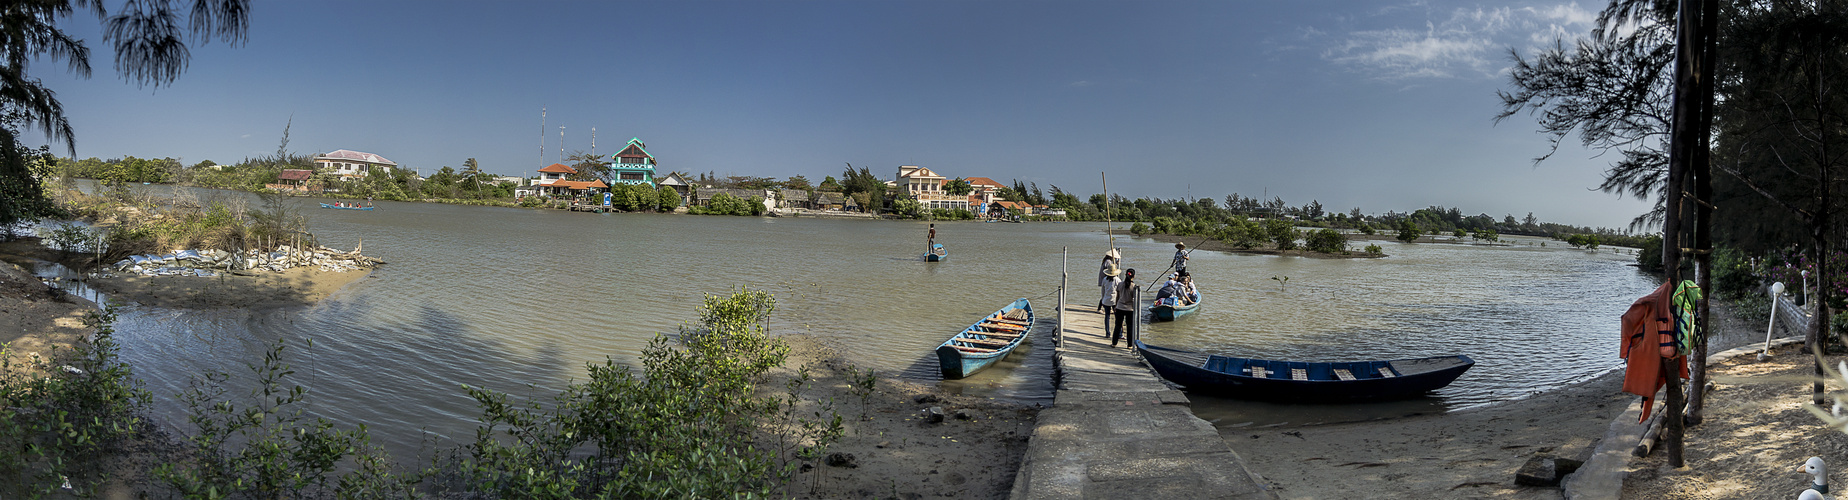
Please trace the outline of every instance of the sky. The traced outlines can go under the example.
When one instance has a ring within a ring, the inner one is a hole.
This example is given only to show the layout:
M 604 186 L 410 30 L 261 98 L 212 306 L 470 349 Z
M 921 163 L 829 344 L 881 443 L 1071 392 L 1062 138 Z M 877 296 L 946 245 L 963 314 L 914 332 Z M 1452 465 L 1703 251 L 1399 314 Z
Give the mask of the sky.
M 1280 197 L 1293 207 L 1316 201 L 1330 210 L 1381 213 L 1440 205 L 1476 213 L 1618 229 L 1648 208 L 1643 202 L 1594 190 L 1615 153 L 1601 155 L 1569 142 L 1544 163 L 1532 160 L 1552 150 L 1530 115 L 1495 122 L 1513 50 L 1526 54 L 1588 33 L 1600 5 L 1571 2 L 1183 1 L 690 1 L 676 2 L 375 0 L 369 1 L 254 2 L 249 39 L 241 46 L 193 39 L 188 71 L 169 87 L 139 87 L 116 74 L 95 17 L 79 13 L 61 26 L 92 47 L 92 78 L 76 78 L 58 61 L 39 61 L 30 70 L 56 92 L 76 133 L 77 158 L 161 157 L 229 163 L 277 152 L 286 125 L 290 152 L 310 154 L 346 149 L 377 154 L 426 174 L 474 158 L 489 172 L 522 176 L 558 160 L 563 152 L 591 151 L 611 155 L 631 138 L 642 138 L 664 171 L 771 177 L 839 178 L 849 164 L 891 180 L 901 165 L 921 165 L 948 177 L 983 177 L 1088 195 L 1108 190 L 1129 198 Z

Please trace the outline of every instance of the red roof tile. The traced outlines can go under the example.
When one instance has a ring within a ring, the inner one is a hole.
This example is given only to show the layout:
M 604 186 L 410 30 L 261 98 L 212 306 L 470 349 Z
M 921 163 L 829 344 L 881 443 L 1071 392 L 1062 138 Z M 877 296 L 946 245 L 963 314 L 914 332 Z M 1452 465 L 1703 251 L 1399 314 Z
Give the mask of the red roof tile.
M 295 180 L 297 181 L 310 179 L 313 171 L 300 169 L 284 169 L 279 175 L 279 180 Z
M 551 172 L 571 174 L 577 172 L 575 168 L 559 163 L 555 163 L 537 171 L 542 172 Z

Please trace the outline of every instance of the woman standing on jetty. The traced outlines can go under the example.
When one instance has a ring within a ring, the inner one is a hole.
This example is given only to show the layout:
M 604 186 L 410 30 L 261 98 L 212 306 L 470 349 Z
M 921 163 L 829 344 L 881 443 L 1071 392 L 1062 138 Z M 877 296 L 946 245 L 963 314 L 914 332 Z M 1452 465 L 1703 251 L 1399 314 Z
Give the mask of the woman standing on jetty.
M 1103 258 L 1098 276 L 1098 285 L 1102 290 L 1098 311 L 1106 316 L 1105 321 L 1108 326 L 1108 316 L 1113 308 L 1115 300 L 1116 281 L 1114 277 L 1118 275 L 1116 261 L 1119 257 L 1119 252 L 1113 248 L 1105 253 Z
M 1116 301 L 1114 307 L 1116 316 L 1115 323 L 1110 335 L 1112 348 L 1116 346 L 1118 341 L 1126 336 L 1124 331 L 1128 322 L 1136 320 L 1139 305 L 1134 292 L 1138 285 L 1134 282 L 1135 270 L 1131 268 L 1123 271 L 1116 292 Z

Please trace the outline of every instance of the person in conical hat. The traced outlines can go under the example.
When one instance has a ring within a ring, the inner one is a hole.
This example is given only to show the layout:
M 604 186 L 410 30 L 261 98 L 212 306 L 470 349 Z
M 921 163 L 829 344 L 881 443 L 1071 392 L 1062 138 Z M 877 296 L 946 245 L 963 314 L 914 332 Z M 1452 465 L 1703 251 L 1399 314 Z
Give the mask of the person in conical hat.
M 1102 260 L 1098 277 L 1098 284 L 1102 290 L 1098 311 L 1106 316 L 1110 314 L 1111 309 L 1115 302 L 1115 291 L 1117 287 L 1116 277 L 1121 274 L 1117 262 L 1117 257 L 1114 249 L 1106 253 Z

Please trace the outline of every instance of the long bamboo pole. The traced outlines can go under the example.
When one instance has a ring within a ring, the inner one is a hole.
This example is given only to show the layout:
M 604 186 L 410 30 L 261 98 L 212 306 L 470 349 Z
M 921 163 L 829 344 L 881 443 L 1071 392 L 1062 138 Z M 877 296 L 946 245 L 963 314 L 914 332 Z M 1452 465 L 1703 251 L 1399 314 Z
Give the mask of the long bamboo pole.
M 1109 248 L 1106 250 L 1114 249 L 1114 236 L 1111 228 L 1112 218 L 1112 202 L 1108 193 L 1107 182 L 1107 177 L 1104 172 L 1100 172 L 1100 179 L 1102 179 L 1103 193 L 1106 198 L 1106 225 Z

